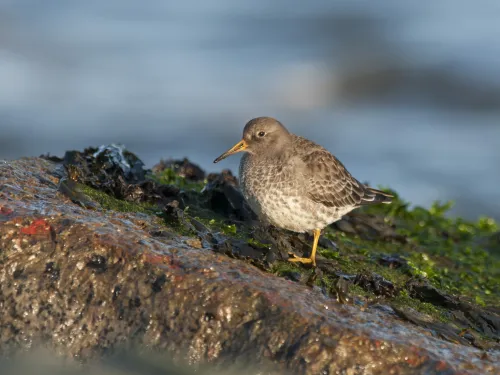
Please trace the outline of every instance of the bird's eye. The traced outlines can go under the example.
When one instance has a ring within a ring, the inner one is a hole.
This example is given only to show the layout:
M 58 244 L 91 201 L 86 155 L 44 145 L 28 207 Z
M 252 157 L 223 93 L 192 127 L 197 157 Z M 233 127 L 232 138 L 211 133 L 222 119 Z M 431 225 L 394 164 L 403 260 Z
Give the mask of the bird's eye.
M 264 137 L 266 133 L 263 131 L 262 131 L 258 133 L 259 138 L 260 137 Z

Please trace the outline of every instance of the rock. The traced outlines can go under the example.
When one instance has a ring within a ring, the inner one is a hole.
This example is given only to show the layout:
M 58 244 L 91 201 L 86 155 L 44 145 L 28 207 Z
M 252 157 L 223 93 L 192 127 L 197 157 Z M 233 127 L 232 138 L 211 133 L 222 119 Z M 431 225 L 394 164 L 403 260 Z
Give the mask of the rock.
M 193 163 L 186 158 L 180 160 L 175 160 L 171 159 L 167 160 L 162 160 L 152 168 L 153 173 L 158 173 L 163 171 L 166 169 L 170 169 L 178 175 L 190 181 L 203 181 L 205 178 L 205 172 L 198 165 Z
M 341 219 L 330 226 L 342 232 L 350 234 L 358 234 L 362 239 L 376 240 L 380 239 L 398 241 L 396 242 L 404 243 L 408 240 L 403 236 L 397 233 L 393 227 L 384 222 L 383 217 L 371 215 L 361 214 L 357 212 L 350 212 Z
M 418 299 L 424 302 L 432 303 L 433 305 L 442 306 L 450 309 L 455 316 L 459 316 L 462 324 L 467 327 L 474 328 L 484 336 L 500 342 L 500 315 L 499 317 L 500 308 L 496 307 L 496 311 L 491 311 L 480 309 L 469 303 L 456 297 L 446 294 L 432 286 L 425 281 L 419 280 L 413 280 L 408 283 L 407 288 L 410 292 L 410 296 Z M 500 349 L 500 345 L 497 345 L 497 349 Z
M 203 189 L 202 193 L 206 199 L 205 203 L 208 208 L 215 212 L 227 217 L 242 221 L 251 221 L 257 218 L 245 201 L 243 196 L 239 189 L 237 180 L 228 169 L 221 172 L 223 173 L 217 174 L 213 173 L 208 176 L 207 183 Z
M 389 281 L 385 279 L 381 276 L 377 274 L 374 273 L 370 274 L 360 274 L 355 277 L 354 283 L 359 286 L 366 290 L 370 290 L 377 296 L 393 297 L 393 296 L 397 295 L 397 288 Z
M 178 187 L 170 185 L 161 185 L 150 179 L 146 179 L 146 171 L 143 162 L 134 154 L 128 151 L 121 145 L 111 145 L 98 148 L 87 148 L 83 152 L 75 151 L 67 151 L 63 159 L 63 165 L 68 175 L 60 180 L 59 186 L 61 192 L 76 202 L 86 207 L 90 204 L 77 191 L 75 183 L 84 184 L 96 189 L 100 190 L 117 198 L 132 202 L 148 202 L 163 205 L 179 198 L 180 191 Z
M 428 330 L 399 318 L 385 309 L 342 304 L 324 294 L 320 288 L 274 276 L 240 260 L 212 250 L 210 243 L 202 247 L 189 236 L 175 235 L 176 229 L 161 222 L 157 216 L 140 213 L 115 212 L 96 207 L 88 209 L 74 203 L 58 191 L 57 182 L 62 176 L 60 166 L 50 161 L 34 157 L 0 164 L 0 333 L 0 352 L 5 355 L 41 345 L 54 350 L 60 355 L 88 359 L 103 357 L 124 346 L 135 351 L 146 348 L 192 365 L 211 363 L 223 367 L 237 361 L 248 364 L 246 369 L 258 373 L 279 374 L 495 374 L 500 373 L 500 354 L 496 351 L 485 352 L 468 346 L 457 345 L 429 335 Z M 380 279 L 376 279 L 384 294 L 392 289 Z M 170 215 L 180 209 L 171 203 Z M 340 282 L 336 289 L 345 290 L 345 282 Z M 415 293 L 425 295 L 425 291 L 415 288 Z M 197 231 L 203 227 L 191 223 Z
M 226 183 L 237 187 L 239 184 L 237 178 L 233 175 L 231 171 L 227 169 L 223 169 L 221 173 L 210 173 L 207 178 L 207 182 L 210 183 L 218 183 L 220 184 L 224 182 Z
M 409 266 L 407 260 L 398 255 L 383 255 L 378 258 L 378 263 L 384 266 L 391 268 L 397 268 L 405 267 Z

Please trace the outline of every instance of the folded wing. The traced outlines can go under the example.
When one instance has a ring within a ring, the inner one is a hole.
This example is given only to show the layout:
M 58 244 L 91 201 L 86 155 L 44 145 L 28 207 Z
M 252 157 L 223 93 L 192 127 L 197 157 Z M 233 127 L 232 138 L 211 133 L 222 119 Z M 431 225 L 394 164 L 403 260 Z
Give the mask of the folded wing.
M 364 205 L 383 203 L 390 203 L 392 196 L 379 190 L 371 188 L 361 183 L 353 177 L 339 160 L 325 149 L 316 149 L 302 156 L 302 157 L 307 194 L 311 200 L 329 207 L 358 207 Z

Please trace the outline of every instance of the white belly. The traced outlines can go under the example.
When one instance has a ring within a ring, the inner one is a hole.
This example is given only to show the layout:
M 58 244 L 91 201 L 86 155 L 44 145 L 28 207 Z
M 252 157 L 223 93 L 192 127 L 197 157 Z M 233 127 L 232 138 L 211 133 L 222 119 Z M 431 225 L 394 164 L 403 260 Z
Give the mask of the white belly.
M 328 208 L 306 199 L 302 197 L 284 195 L 273 191 L 268 191 L 259 197 L 248 192 L 244 192 L 245 198 L 254 212 L 265 222 L 274 226 L 296 232 L 309 232 L 315 229 L 322 229 L 340 218 L 336 209 Z

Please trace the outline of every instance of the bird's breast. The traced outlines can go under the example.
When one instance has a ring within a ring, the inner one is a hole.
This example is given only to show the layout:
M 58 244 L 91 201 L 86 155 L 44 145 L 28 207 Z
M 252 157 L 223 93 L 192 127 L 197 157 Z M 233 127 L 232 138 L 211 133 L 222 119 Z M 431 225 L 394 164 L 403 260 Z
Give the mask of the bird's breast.
M 318 207 L 318 204 L 310 200 L 307 196 L 303 180 L 296 174 L 289 172 L 286 166 L 279 168 L 274 168 L 267 163 L 255 163 L 252 158 L 242 158 L 239 174 L 241 191 L 252 210 L 264 221 L 275 226 L 297 232 L 311 231 L 318 228 L 323 228 L 336 219 L 335 212 L 325 207 Z

